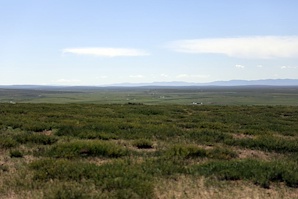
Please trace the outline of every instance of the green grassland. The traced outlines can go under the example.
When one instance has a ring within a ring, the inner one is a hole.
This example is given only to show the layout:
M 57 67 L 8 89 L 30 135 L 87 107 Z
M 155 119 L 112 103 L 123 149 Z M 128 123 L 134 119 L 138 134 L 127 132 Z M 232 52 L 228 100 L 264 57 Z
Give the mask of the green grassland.
M 232 106 L 206 105 L 183 105 L 187 100 L 182 98 L 172 104 L 145 105 L 138 102 L 151 104 L 151 102 L 139 100 L 116 104 L 69 103 L 63 104 L 34 103 L 0 103 L 0 198 L 298 198 L 298 106 L 246 105 Z M 184 91 L 163 90 L 163 96 L 184 96 Z M 161 91 L 139 91 L 132 97 L 151 95 Z M 57 95 L 82 95 L 77 93 L 57 93 L 52 94 L 57 100 Z M 114 94 L 120 98 L 126 94 L 118 92 Z M 284 95 L 295 97 L 294 92 L 290 95 L 287 90 Z M 257 103 L 266 102 L 266 96 Z M 27 98 L 29 102 L 39 100 L 31 98 Z M 215 101 L 216 97 L 212 97 L 204 102 L 211 100 Z M 192 93 L 197 96 L 199 91 Z M 114 93 L 107 94 L 110 98 Z M 131 91 L 130 96 L 136 91 Z
M 206 86 L 204 87 L 145 87 L 125 88 L 109 87 L 111 88 L 89 87 L 76 87 L 62 88 L 58 87 L 54 88 L 41 90 L 37 89 L 33 90 L 27 89 L 0 89 L 0 103 L 7 103 L 11 102 L 22 103 L 82 103 L 105 104 L 112 104 L 116 103 L 120 104 L 133 103 L 141 103 L 153 105 L 160 104 L 172 104 L 189 105 L 193 103 L 202 103 L 205 105 L 286 105 L 298 106 L 298 87 L 292 86 L 287 87 L 277 86 L 236 86 L 224 87 Z

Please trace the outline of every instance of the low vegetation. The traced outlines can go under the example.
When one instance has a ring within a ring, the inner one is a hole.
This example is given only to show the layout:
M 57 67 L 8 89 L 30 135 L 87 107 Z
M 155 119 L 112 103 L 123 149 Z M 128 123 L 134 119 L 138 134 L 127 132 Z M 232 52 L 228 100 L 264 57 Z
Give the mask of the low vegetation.
M 218 106 L 146 105 L 139 103 L 128 104 L 99 105 L 91 104 L 1 104 L 0 109 L 0 194 L 2 198 L 146 198 L 235 198 L 237 188 L 243 190 L 239 195 L 246 193 L 248 198 L 295 198 L 298 194 L 298 106 Z

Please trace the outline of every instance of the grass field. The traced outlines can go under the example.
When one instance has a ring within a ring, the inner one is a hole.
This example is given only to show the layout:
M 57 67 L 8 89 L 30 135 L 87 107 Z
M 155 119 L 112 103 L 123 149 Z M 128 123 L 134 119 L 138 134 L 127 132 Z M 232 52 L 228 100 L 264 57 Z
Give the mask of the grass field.
M 33 90 L 19 89 L 0 89 L 0 103 L 7 103 L 11 102 L 22 103 L 83 103 L 106 104 L 112 104 L 116 103 L 120 104 L 133 103 L 141 103 L 153 105 L 160 104 L 172 104 L 189 105 L 193 103 L 202 103 L 205 105 L 285 105 L 298 106 L 298 87 L 258 86 L 250 87 L 252 86 L 231 86 L 229 87 L 148 87 L 126 88 L 113 88 L 87 87 L 83 88 L 79 87 L 59 88 L 60 87 L 41 90 L 37 89 Z
M 2 198 L 298 198 L 298 106 L 223 106 L 213 105 L 205 106 L 172 104 L 156 105 L 145 105 L 131 102 L 123 104 L 44 104 L 20 103 L 14 104 L 4 103 L 0 104 L 0 194 Z

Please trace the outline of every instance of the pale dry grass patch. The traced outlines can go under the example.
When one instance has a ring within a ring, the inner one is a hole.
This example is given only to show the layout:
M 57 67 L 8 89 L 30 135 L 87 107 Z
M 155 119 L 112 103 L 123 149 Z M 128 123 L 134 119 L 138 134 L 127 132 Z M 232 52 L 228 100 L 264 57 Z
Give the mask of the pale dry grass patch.
M 7 195 L 3 195 L 2 194 L 1 199 L 38 199 L 43 198 L 43 194 L 41 190 L 25 190 L 27 191 L 14 192 L 12 191 L 6 194 Z
M 238 133 L 236 134 L 232 134 L 233 138 L 236 139 L 247 139 L 248 138 L 252 139 L 256 136 L 246 134 Z
M 96 164 L 94 165 L 100 166 L 104 164 L 110 163 L 114 161 L 111 159 L 103 158 L 95 157 L 91 157 L 86 160 L 88 163 Z
M 40 134 L 43 134 L 49 136 L 53 135 L 54 134 L 52 130 L 45 130 L 41 132 L 37 132 Z
M 156 184 L 155 191 L 156 197 L 159 199 L 169 199 L 167 198 L 179 199 L 236 199 L 234 198 L 241 199 L 292 199 L 298 198 L 298 189 L 290 188 L 283 185 L 273 185 L 271 189 L 264 189 L 260 187 L 249 182 L 239 181 L 216 181 L 212 180 L 202 177 L 197 178 L 184 176 L 180 176 L 176 178 L 165 179 L 160 181 Z
M 32 172 L 28 171 L 27 166 L 27 164 L 31 162 L 36 159 L 34 156 L 30 155 L 26 155 L 21 158 L 13 158 L 9 157 L 8 150 L 7 153 L 3 155 L 0 156 L 0 164 L 5 166 L 9 169 L 6 171 L 1 171 L 0 174 L 0 198 L 7 199 L 5 198 L 12 199 L 17 198 L 26 199 L 33 198 L 33 199 L 37 198 L 41 198 L 39 194 L 35 193 L 36 191 L 32 190 L 28 190 L 29 187 L 32 182 Z M 19 147 L 20 148 L 24 149 L 25 148 Z
M 238 153 L 238 157 L 241 159 L 246 159 L 250 158 L 257 159 L 266 160 L 270 160 L 276 155 L 272 153 L 271 153 L 258 150 L 244 149 L 237 149 L 236 152 Z

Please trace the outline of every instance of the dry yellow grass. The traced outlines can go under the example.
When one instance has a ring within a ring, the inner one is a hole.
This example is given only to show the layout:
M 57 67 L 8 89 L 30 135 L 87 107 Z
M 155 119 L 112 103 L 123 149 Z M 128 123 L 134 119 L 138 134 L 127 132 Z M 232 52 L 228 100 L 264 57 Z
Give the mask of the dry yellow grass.
M 264 189 L 249 182 L 238 181 L 234 182 L 223 181 L 219 182 L 215 182 L 202 177 L 202 178 L 195 179 L 191 177 L 179 176 L 180 177 L 163 180 L 157 183 L 155 190 L 156 195 L 158 199 L 169 199 L 167 198 L 176 199 L 293 199 L 298 198 L 298 189 L 291 188 L 281 185 L 274 185 L 269 189 Z

